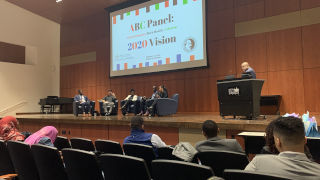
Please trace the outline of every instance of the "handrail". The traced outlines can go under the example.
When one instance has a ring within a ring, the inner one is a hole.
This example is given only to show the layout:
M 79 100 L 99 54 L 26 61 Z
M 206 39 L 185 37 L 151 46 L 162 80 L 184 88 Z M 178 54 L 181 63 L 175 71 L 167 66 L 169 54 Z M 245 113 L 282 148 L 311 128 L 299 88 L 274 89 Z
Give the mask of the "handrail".
M 9 112 L 11 112 L 18 109 L 22 107 L 29 102 L 26 101 L 22 101 L 14 105 L 8 107 L 0 111 L 0 115 L 7 114 Z

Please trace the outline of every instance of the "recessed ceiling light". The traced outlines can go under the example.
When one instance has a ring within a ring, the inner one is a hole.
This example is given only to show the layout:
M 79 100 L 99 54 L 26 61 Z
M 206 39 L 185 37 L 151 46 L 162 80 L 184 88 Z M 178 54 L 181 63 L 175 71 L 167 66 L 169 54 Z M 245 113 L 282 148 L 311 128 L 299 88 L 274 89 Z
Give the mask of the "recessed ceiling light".
M 62 0 L 56 0 L 56 3 L 58 3 L 62 2 Z

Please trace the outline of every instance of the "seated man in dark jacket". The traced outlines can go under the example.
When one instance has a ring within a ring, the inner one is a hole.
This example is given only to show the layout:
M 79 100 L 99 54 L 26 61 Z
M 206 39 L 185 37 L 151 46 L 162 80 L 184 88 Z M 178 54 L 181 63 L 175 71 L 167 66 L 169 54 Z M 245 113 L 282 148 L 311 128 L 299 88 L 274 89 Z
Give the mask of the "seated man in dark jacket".
M 91 115 L 89 112 L 91 111 L 90 101 L 87 96 L 83 95 L 83 93 L 81 89 L 79 89 L 78 92 L 79 94 L 74 97 L 74 101 L 79 103 L 79 107 L 80 105 L 84 116 L 87 114 L 88 116 L 92 116 Z
M 207 120 L 203 123 L 202 128 L 202 132 L 204 136 L 205 136 L 207 140 L 203 141 L 197 143 L 196 146 L 197 151 L 201 152 L 202 151 L 216 150 L 223 151 L 228 151 L 235 152 L 244 153 L 244 152 L 237 140 L 233 139 L 222 139 L 217 136 L 219 131 L 219 129 L 217 125 L 214 121 L 210 120 Z

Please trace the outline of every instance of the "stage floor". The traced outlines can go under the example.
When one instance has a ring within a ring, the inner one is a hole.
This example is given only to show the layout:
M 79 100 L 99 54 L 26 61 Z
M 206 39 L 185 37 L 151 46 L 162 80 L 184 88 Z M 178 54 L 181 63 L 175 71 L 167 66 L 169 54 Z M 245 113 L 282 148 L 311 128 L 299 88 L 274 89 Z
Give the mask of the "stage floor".
M 175 115 L 158 117 L 159 116 L 151 117 L 144 117 L 145 125 L 152 126 L 166 127 L 183 128 L 201 128 L 201 124 L 206 120 L 214 120 L 218 124 L 220 129 L 240 130 L 253 131 L 264 131 L 265 127 L 268 125 L 271 120 L 275 119 L 280 116 L 275 115 L 269 116 L 261 117 L 256 120 L 239 119 L 235 119 L 229 118 L 224 119 L 220 116 L 216 114 L 210 113 L 179 113 Z M 79 124 L 90 124 L 113 125 L 128 125 L 133 114 L 126 116 L 121 115 L 109 116 L 84 117 L 80 116 L 77 117 L 72 114 L 25 114 L 23 115 L 16 115 L 17 119 L 24 122 L 43 122 Z

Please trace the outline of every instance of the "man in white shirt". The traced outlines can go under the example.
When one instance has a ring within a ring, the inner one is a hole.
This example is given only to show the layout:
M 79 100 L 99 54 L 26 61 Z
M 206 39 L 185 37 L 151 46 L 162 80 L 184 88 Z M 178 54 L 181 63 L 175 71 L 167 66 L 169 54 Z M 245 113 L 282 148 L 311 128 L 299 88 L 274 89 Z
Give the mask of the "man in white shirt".
M 139 116 L 135 116 L 131 118 L 131 124 L 130 122 L 131 131 L 130 136 L 129 136 L 124 139 L 124 144 L 129 143 L 135 143 L 147 145 L 152 146 L 156 153 L 156 149 L 161 147 L 165 147 L 166 145 L 161 139 L 158 135 L 150 133 L 145 133 L 144 129 L 143 118 Z
M 128 111 L 128 107 L 129 109 L 131 105 L 134 105 L 134 113 L 135 115 L 138 114 L 139 108 L 136 106 L 138 106 L 137 99 L 138 101 L 138 97 L 135 93 L 135 91 L 136 90 L 132 89 L 130 90 L 130 94 L 122 101 L 121 106 L 122 113 L 123 115 L 127 115 Z
M 274 125 L 273 134 L 276 147 L 280 153 L 279 155 L 257 155 L 247 166 L 244 170 L 250 171 L 254 171 L 277 175 L 291 179 L 320 179 L 320 165 L 308 159 L 304 152 L 304 148 L 306 141 L 304 129 L 304 125 L 301 119 L 293 117 L 281 117 L 274 121 Z

